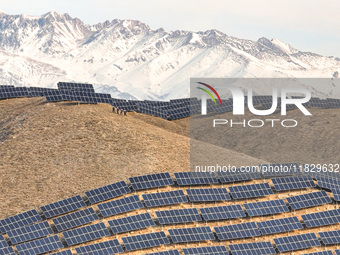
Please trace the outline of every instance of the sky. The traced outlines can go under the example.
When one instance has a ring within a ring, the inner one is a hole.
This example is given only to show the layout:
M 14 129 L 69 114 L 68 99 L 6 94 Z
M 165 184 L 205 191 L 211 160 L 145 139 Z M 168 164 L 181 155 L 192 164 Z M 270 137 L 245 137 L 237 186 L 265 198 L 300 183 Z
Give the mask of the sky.
M 0 0 L 0 10 L 8 14 L 41 15 L 50 11 L 69 14 L 80 19 L 88 24 L 94 24 L 108 20 L 119 19 L 133 19 L 142 21 L 154 29 L 163 28 L 168 31 L 179 30 L 202 31 L 210 29 L 216 29 L 235 37 L 254 40 L 264 37 L 270 39 L 277 38 L 290 44 L 299 50 L 312 52 L 328 56 L 340 57 L 340 0 L 208 0 L 97 0 L 60 0 L 56 1 L 36 0 Z

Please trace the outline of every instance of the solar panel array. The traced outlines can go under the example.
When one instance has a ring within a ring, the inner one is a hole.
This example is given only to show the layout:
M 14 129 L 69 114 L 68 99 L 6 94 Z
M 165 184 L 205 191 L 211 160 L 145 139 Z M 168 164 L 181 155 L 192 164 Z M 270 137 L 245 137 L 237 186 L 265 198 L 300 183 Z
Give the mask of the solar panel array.
M 170 251 L 165 251 L 153 253 L 149 253 L 145 255 L 180 255 L 179 251 L 177 250 L 168 250 Z
M 210 254 L 219 255 L 229 255 L 229 253 L 226 247 L 224 246 L 208 246 L 206 247 L 202 247 L 188 248 L 184 248 L 183 251 L 184 255 L 206 255 Z
M 230 193 L 234 199 L 243 199 L 248 198 L 265 196 L 274 194 L 271 188 L 268 183 L 260 183 L 258 184 L 254 184 L 237 186 L 233 186 L 229 187 Z
M 129 178 L 131 184 L 133 189 L 135 190 L 139 190 L 148 189 L 159 187 L 171 185 L 175 184 L 174 183 L 169 173 L 159 173 L 157 174 L 153 174 L 140 176 L 134 177 Z
M 225 226 L 217 227 L 214 228 L 216 233 L 219 240 L 228 240 L 244 238 L 258 236 L 262 235 L 261 234 L 258 229 L 255 223 L 253 222 L 245 222 L 247 223 L 243 223 Z
M 108 222 L 114 234 L 117 234 L 131 231 L 145 228 L 156 225 L 155 224 L 149 213 L 143 213 L 145 214 L 140 214 L 112 220 Z
M 268 235 L 272 234 L 279 233 L 287 232 L 299 229 L 302 229 L 303 227 L 299 220 L 296 216 L 293 217 L 283 218 L 265 221 L 257 222 L 257 225 L 263 235 Z
M 322 245 L 321 244 L 315 234 L 316 233 L 308 233 L 306 234 L 296 235 L 292 236 L 276 238 L 274 238 L 274 241 L 280 253 L 281 252 L 286 252 L 300 250 L 318 246 Z
M 340 187 L 338 188 L 332 189 L 332 193 L 334 198 L 334 200 L 339 202 L 340 200 Z
M 49 254 L 51 255 L 72 255 L 72 254 L 71 250 L 64 250 L 62 251 Z
M 65 248 L 64 247 L 61 241 L 57 235 L 52 235 L 54 236 L 51 236 L 36 240 L 20 244 L 16 246 L 17 250 L 18 250 L 20 255 L 26 255 L 39 254 L 57 250 L 63 248 Z
M 0 249 L 6 247 L 8 247 L 8 243 L 7 242 L 3 236 L 3 235 L 0 234 Z
M 340 222 L 340 209 L 334 209 L 336 210 L 331 210 L 313 213 L 307 214 L 301 216 L 307 227 L 310 228 L 316 227 L 329 225 L 336 224 Z
M 47 221 L 43 221 L 45 222 L 42 222 L 31 225 L 25 227 L 12 230 L 8 232 L 7 231 L 8 236 L 13 244 L 23 243 L 24 242 L 36 239 L 47 236 L 54 233 L 51 227 Z
M 282 199 L 277 199 L 279 200 L 270 200 L 261 202 L 249 203 L 244 204 L 244 206 L 249 216 L 253 217 L 254 216 L 270 215 L 275 214 L 286 212 L 290 211 L 289 210 L 285 203 Z
M 332 202 L 326 192 L 322 190 L 323 191 L 314 192 L 300 195 L 287 197 L 287 200 L 292 209 L 295 210 L 312 207 L 324 204 L 327 204 Z
M 84 201 L 81 197 L 82 196 L 78 195 L 73 197 L 69 198 L 53 203 L 43 206 L 40 208 L 44 214 L 46 218 L 50 218 L 67 213 L 81 208 L 86 206 L 85 202 Z
M 340 244 L 340 230 L 337 230 L 333 231 L 319 232 L 319 236 L 321 237 L 322 242 L 326 245 L 331 245 Z
M 333 255 L 332 251 L 328 250 L 327 251 L 323 251 L 311 253 L 305 254 L 303 255 Z
M 110 255 L 124 252 L 122 247 L 118 240 L 114 239 L 115 240 L 111 240 L 103 242 L 93 244 L 84 246 L 78 247 L 75 248 L 77 254 L 82 255 L 90 255 L 88 254 L 95 255 Z
M 134 236 L 123 237 L 122 239 L 124 244 L 127 251 L 131 251 L 149 248 L 167 244 L 171 243 L 169 241 L 169 240 L 166 235 L 162 230 L 161 232 L 157 232 L 145 234 Z
M 115 200 L 100 204 L 98 204 L 98 207 L 103 217 L 107 217 L 135 210 L 144 207 L 137 194 L 132 196 L 126 197 L 121 199 Z
M 276 254 L 275 250 L 270 242 L 257 242 L 255 243 L 250 243 L 230 244 L 229 246 L 231 251 L 233 255 L 250 255 L 248 254 L 257 255 L 263 255 Z
M 188 195 L 189 199 L 189 201 L 194 202 L 205 202 L 222 201 L 226 201 L 231 200 L 231 198 L 226 188 L 215 188 L 203 189 L 199 188 L 201 189 L 187 189 L 186 191 Z
M 215 240 L 215 237 L 213 233 L 210 228 L 210 227 L 207 226 L 205 227 L 185 228 L 171 229 L 168 230 L 171 238 L 174 243 L 181 243 L 194 242 L 210 240 Z
M 241 206 L 242 205 L 237 204 L 235 205 L 230 205 L 224 206 L 212 207 L 200 208 L 201 213 L 205 221 L 213 221 L 220 220 L 237 218 L 241 218 L 246 217 L 246 215 L 244 211 Z
M 186 209 L 179 209 L 163 211 L 156 211 L 157 219 L 158 219 L 160 224 L 162 225 L 173 224 L 183 223 L 192 222 L 197 222 L 202 221 L 202 219 L 197 209 L 195 208 L 190 208 Z
M 215 175 L 211 173 L 191 172 L 178 172 L 173 174 L 175 175 L 177 182 L 177 184 L 181 186 L 199 185 L 210 184 L 215 184 L 219 183 Z
M 232 183 L 237 182 L 251 180 L 260 179 L 262 178 L 260 174 L 256 172 L 242 173 L 237 172 L 235 173 L 231 173 L 217 172 L 217 175 L 221 183 Z
M 16 253 L 12 247 L 3 247 L 5 248 L 0 248 L 0 255 L 16 255 Z
M 176 191 L 160 192 L 159 193 L 143 194 L 142 196 L 147 207 L 154 207 L 167 205 L 183 203 L 187 203 L 189 201 L 188 200 L 183 191 L 184 190 L 174 190 Z
M 18 228 L 35 223 L 41 221 L 42 221 L 42 219 L 37 210 L 34 209 L 23 213 L 0 220 L 0 232 L 5 233 L 11 230 Z
M 283 177 L 271 179 L 273 183 L 276 190 L 278 191 L 291 190 L 302 189 L 310 187 L 314 187 L 316 186 L 311 176 L 293 176 L 291 177 Z

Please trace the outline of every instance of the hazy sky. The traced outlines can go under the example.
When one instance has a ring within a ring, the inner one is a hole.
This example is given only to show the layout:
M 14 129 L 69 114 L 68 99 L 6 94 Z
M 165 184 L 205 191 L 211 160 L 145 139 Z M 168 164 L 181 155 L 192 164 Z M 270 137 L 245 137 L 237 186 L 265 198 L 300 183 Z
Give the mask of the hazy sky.
M 199 31 L 215 28 L 229 35 L 241 38 L 256 40 L 261 37 L 277 38 L 291 44 L 295 48 L 305 51 L 310 51 L 324 55 L 340 57 L 340 0 L 208 0 L 104 0 L 59 0 L 54 2 L 43 0 L 0 0 L 0 10 L 8 14 L 19 14 L 40 15 L 52 10 L 62 13 L 68 13 L 73 17 L 78 17 L 86 23 L 92 24 L 117 18 L 122 19 L 136 19 L 146 23 L 154 29 L 162 27 L 168 31 L 177 29 Z

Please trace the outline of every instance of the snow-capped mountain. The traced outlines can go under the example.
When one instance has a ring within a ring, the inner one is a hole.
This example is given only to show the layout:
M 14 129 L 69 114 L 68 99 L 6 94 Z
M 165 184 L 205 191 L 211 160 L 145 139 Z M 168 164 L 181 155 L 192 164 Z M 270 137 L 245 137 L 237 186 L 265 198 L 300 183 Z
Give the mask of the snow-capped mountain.
M 340 58 L 327 57 L 312 53 L 299 51 L 288 44 L 277 39 L 269 40 L 264 38 L 254 41 L 234 38 L 216 30 L 210 30 L 203 32 L 178 31 L 167 32 L 160 28 L 155 30 L 140 21 L 130 20 L 115 20 L 93 25 L 84 24 L 81 20 L 71 17 L 67 14 L 59 14 L 53 11 L 41 16 L 9 15 L 0 12 L 0 84 L 8 84 L 26 86 L 32 86 L 55 87 L 58 81 L 69 81 L 86 82 L 94 84 L 98 92 L 106 92 L 118 97 L 162 100 L 185 97 L 189 95 L 189 77 L 335 77 L 340 69 Z

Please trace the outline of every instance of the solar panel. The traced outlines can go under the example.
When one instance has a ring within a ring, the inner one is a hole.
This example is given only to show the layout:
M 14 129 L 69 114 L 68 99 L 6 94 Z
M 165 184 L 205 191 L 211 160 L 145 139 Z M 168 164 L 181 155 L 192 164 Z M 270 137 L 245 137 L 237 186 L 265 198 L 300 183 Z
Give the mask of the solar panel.
M 79 211 L 69 214 L 53 219 L 53 222 L 58 231 L 59 232 L 60 232 L 73 228 L 87 224 L 99 219 L 98 215 L 96 213 L 92 207 Z
M 89 200 L 91 204 L 93 204 L 97 203 L 117 197 L 131 192 L 124 180 L 119 182 L 115 183 L 105 186 L 91 190 L 85 192 L 85 193 Z
M 249 216 L 253 217 L 256 216 L 269 215 L 276 214 L 284 212 L 289 212 L 289 210 L 285 203 L 282 199 L 277 199 L 279 200 L 271 200 L 260 202 L 248 203 L 244 204 L 244 206 Z
M 289 175 L 300 174 L 302 173 L 300 168 L 299 164 L 295 163 L 284 163 L 282 164 L 264 164 L 260 165 L 261 174 L 266 177 L 279 176 L 285 176 Z
M 340 222 L 340 209 L 334 209 L 336 210 L 331 210 L 313 213 L 302 215 L 301 216 L 307 227 L 309 228 L 321 226 L 336 224 Z
M 63 101 L 63 95 L 59 92 L 61 91 L 56 90 L 54 91 L 46 91 L 44 92 L 44 96 L 45 96 L 47 101 L 50 102 L 58 102 Z
M 340 201 L 340 187 L 337 189 L 332 189 L 332 193 L 335 201 Z
M 187 198 L 184 193 L 183 190 L 175 190 L 173 191 L 163 192 L 147 194 L 143 194 L 142 196 L 147 207 L 153 207 L 167 205 L 183 203 L 187 203 L 188 202 Z
M 260 183 L 258 184 L 254 184 L 237 186 L 233 186 L 229 187 L 230 193 L 234 199 L 244 199 L 246 198 L 259 197 L 274 194 L 271 188 L 268 183 Z
M 213 233 L 210 228 L 210 227 L 206 226 L 204 227 L 185 228 L 171 229 L 168 230 L 173 243 L 178 243 L 193 242 L 211 240 L 215 240 L 215 237 Z
M 3 235 L 0 234 L 0 249 L 6 247 L 8 247 L 8 244 Z
M 329 107 L 334 109 L 335 108 L 340 108 L 340 99 L 337 99 L 327 98 L 327 102 Z
M 336 249 L 338 250 L 335 250 L 336 255 L 340 255 L 340 249 Z
M 262 235 L 261 234 L 258 229 L 255 223 L 256 222 L 245 222 L 247 223 L 243 223 L 225 226 L 216 227 L 214 228 L 217 235 L 218 239 L 222 241 L 225 240 L 229 240 L 243 238 L 258 236 Z
M 64 236 L 67 243 L 70 246 L 90 241 L 95 240 L 101 238 L 105 236 L 109 236 L 110 234 L 107 228 L 103 222 L 99 223 L 71 230 L 69 230 L 65 232 L 63 232 L 63 236 Z
M 155 224 L 149 213 L 143 213 L 145 214 L 140 214 L 112 220 L 108 222 L 114 234 L 117 234 L 131 231 L 146 228 L 152 226 L 156 225 Z
M 115 240 L 111 240 L 103 242 L 93 244 L 84 246 L 78 247 L 75 248 L 76 252 L 76 254 L 83 255 L 110 255 L 124 252 L 122 247 L 117 239 L 113 239 Z
M 308 234 L 304 234 L 291 236 L 276 238 L 274 238 L 274 241 L 280 253 L 281 252 L 286 252 L 300 250 L 309 248 L 319 246 L 321 245 L 318 239 L 315 234 L 316 233 L 306 233 Z
M 227 201 L 231 200 L 231 198 L 226 188 L 211 188 L 207 189 L 186 189 L 189 199 L 192 202 L 200 202 L 219 201 Z
M 16 244 L 36 239 L 47 236 L 48 235 L 53 234 L 53 231 L 51 227 L 47 221 L 45 221 L 39 223 L 21 228 L 15 229 L 7 232 L 8 236 L 13 244 Z
M 79 91 L 91 93 L 95 93 L 94 89 L 92 84 L 82 83 L 64 82 L 58 82 L 57 85 L 59 90 L 62 91 Z
M 217 172 L 217 175 L 221 183 L 232 183 L 242 181 L 246 181 L 250 180 L 261 179 L 261 178 L 260 174 L 256 172 L 244 173 L 239 172 L 233 173 L 231 173 Z
M 139 235 L 133 236 L 123 237 L 122 239 L 124 244 L 127 251 L 131 251 L 148 248 L 154 247 L 162 245 L 169 244 L 169 240 L 166 235 L 162 230 L 161 232 L 157 232 Z
M 218 255 L 229 255 L 229 253 L 226 247 L 224 246 L 208 246 L 206 247 L 202 247 L 188 248 L 184 248 L 183 251 L 184 255 L 207 255 L 211 254 Z
M 325 177 L 316 177 L 318 186 L 324 188 L 332 190 L 340 189 L 340 180 L 338 179 L 331 178 L 327 177 L 323 176 Z
M 173 174 L 175 175 L 177 182 L 177 184 L 181 186 L 198 185 L 211 184 L 215 184 L 219 183 L 217 179 L 213 173 L 192 172 L 191 172 L 178 172 Z
M 60 249 L 64 247 L 62 243 L 57 235 L 52 235 L 54 236 L 47 237 L 40 239 L 20 244 L 16 246 L 17 250 L 18 250 L 20 255 L 28 255 L 39 254 L 48 252 Z
M 98 207 L 103 217 L 106 217 L 123 213 L 131 211 L 142 208 L 144 207 L 138 196 L 139 195 L 134 195 L 132 196 L 131 196 L 112 201 L 106 202 L 107 203 L 98 204 Z
M 128 178 L 134 190 L 139 190 L 148 189 L 165 186 L 171 185 L 175 184 L 174 183 L 169 173 L 156 173 L 158 174 L 153 174 L 140 176 Z
M 18 228 L 35 223 L 41 221 L 42 221 L 42 219 L 38 212 L 35 209 L 19 214 L 0 220 L 0 230 L 3 234 L 11 230 Z
M 16 255 L 16 254 L 13 248 L 11 247 L 2 247 L 4 248 L 0 248 L 0 255 Z
M 295 196 L 287 197 L 287 200 L 292 209 L 295 210 L 312 207 L 324 204 L 327 204 L 332 202 L 325 191 L 321 190 L 323 191 L 314 192 Z
M 313 252 L 315 253 L 302 254 L 305 255 L 333 255 L 333 254 L 331 250 L 326 250 L 328 251 Z
M 56 202 L 43 206 L 40 208 L 44 214 L 46 218 L 50 218 L 67 213 L 73 211 L 77 210 L 83 207 L 86 207 L 86 204 L 79 194 L 76 196 L 72 197 Z
M 241 218 L 246 217 L 246 215 L 244 211 L 241 206 L 242 205 L 236 204 L 234 205 L 220 206 L 216 207 L 212 207 L 200 208 L 201 213 L 205 221 L 211 221 L 228 219 L 237 218 Z
M 340 230 L 334 230 L 336 231 L 331 231 L 319 232 L 319 236 L 321 237 L 322 242 L 326 245 L 331 245 L 340 244 Z
M 298 229 L 302 229 L 303 227 L 299 220 L 296 216 L 293 217 L 283 218 L 265 221 L 257 222 L 257 225 L 263 235 L 267 235 L 292 231 Z
M 168 250 L 170 251 L 165 251 L 153 253 L 149 253 L 145 255 L 180 255 L 179 251 L 177 250 Z
M 232 255 L 250 255 L 248 254 L 257 255 L 263 255 L 276 254 L 276 252 L 271 243 L 267 241 L 267 242 L 246 243 L 234 244 L 230 244 L 229 247 L 232 253 Z
M 62 250 L 64 251 L 56 252 L 48 255 L 73 255 L 71 251 L 72 250 Z
M 156 214 L 160 224 L 163 225 L 170 224 L 174 224 L 192 222 L 197 222 L 202 221 L 202 219 L 197 209 L 195 208 L 189 208 L 187 209 L 179 209 L 163 211 L 156 211 Z
M 291 190 L 302 189 L 310 187 L 314 187 L 316 186 L 311 176 L 294 176 L 292 177 L 285 177 L 275 178 L 271 179 L 273 183 L 276 190 L 278 191 Z
M 164 119 L 167 119 L 167 112 L 163 110 L 153 106 L 144 104 L 136 103 L 137 106 L 136 111 L 142 113 L 155 116 L 158 117 L 160 117 Z

